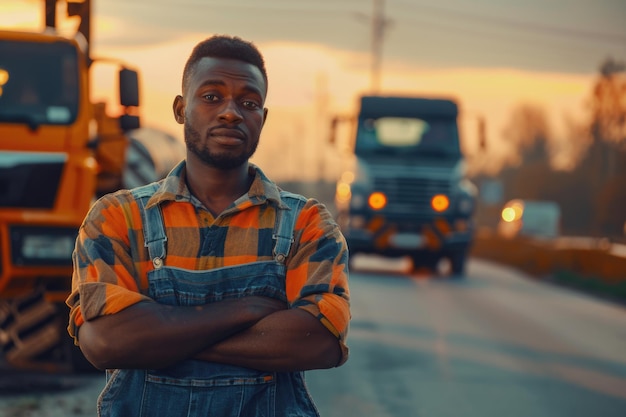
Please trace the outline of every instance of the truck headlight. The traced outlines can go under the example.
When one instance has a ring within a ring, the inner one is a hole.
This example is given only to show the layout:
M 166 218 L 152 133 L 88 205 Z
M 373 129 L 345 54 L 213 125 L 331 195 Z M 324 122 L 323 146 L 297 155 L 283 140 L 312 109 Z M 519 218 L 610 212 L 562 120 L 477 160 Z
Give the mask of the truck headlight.
M 71 265 L 71 259 L 77 235 L 77 229 L 65 227 L 42 227 L 20 226 L 13 226 L 11 229 L 12 253 L 12 262 L 16 265 L 31 265 L 35 266 L 46 265 L 62 266 Z
M 446 195 L 442 194 L 438 194 L 434 196 L 433 196 L 431 200 L 431 206 L 433 210 L 440 213 L 445 211 L 449 208 L 450 204 L 450 200 L 449 199 Z
M 369 196 L 368 201 L 368 206 L 374 210 L 382 210 L 387 204 L 387 198 L 385 194 L 381 192 L 374 192 Z

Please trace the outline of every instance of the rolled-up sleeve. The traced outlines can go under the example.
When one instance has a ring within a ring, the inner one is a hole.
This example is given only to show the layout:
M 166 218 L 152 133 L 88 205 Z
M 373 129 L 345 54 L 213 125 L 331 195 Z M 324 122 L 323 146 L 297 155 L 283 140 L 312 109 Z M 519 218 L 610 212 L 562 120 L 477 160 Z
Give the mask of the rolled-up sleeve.
M 126 219 L 133 214 L 129 203 L 125 204 L 112 194 L 97 201 L 87 215 L 80 228 L 72 257 L 73 261 L 72 290 L 65 303 L 70 307 L 68 333 L 76 340 L 78 327 L 86 321 L 104 315 L 116 313 L 138 302 L 152 300 L 140 292 L 140 284 L 129 249 L 129 232 Z
M 314 200 L 309 200 L 303 209 L 296 223 L 296 246 L 288 265 L 286 289 L 291 307 L 303 309 L 314 316 L 332 333 L 338 338 L 342 351 L 342 357 L 338 365 L 343 364 L 348 358 L 348 349 L 346 341 L 351 317 L 350 308 L 350 298 L 348 282 L 349 270 L 348 248 L 345 239 L 327 208 Z

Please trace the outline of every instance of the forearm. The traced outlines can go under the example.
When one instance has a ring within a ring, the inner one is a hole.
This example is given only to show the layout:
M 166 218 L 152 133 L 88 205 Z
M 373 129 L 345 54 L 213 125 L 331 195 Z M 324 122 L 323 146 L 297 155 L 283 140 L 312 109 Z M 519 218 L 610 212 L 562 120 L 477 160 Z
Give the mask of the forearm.
M 223 339 L 247 328 L 272 311 L 276 311 L 276 306 L 269 309 L 269 305 L 276 305 L 276 300 L 267 300 L 267 306 L 258 303 L 261 297 L 250 297 L 237 300 L 231 300 L 195 307 L 168 306 L 155 303 L 142 302 L 112 315 L 102 316 L 84 323 L 79 329 L 79 344 L 86 357 L 98 368 L 134 368 L 138 369 L 166 367 L 181 360 L 189 358 L 213 344 Z
M 273 313 L 259 321 L 253 326 L 215 344 L 197 355 L 196 359 L 235 365 L 267 371 L 297 371 L 330 368 L 336 366 L 341 357 L 341 351 L 338 339 L 313 316 L 306 312 L 296 308 Z

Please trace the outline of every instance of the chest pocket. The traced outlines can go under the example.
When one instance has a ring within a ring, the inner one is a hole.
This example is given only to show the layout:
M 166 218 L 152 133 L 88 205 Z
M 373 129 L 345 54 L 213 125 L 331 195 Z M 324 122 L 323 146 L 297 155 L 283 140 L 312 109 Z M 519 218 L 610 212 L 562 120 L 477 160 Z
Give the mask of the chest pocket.
M 243 265 L 204 271 L 191 271 L 165 267 L 153 270 L 148 273 L 151 298 L 162 304 L 186 306 L 197 306 L 227 299 L 237 298 L 254 295 L 274 298 L 287 302 L 284 286 L 285 265 L 269 262 L 258 262 Z

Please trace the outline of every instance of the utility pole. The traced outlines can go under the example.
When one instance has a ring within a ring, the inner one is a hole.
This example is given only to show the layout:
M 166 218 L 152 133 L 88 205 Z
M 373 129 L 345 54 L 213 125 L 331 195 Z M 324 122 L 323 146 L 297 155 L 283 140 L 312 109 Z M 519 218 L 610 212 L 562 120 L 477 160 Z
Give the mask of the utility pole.
M 316 107 L 315 134 L 316 140 L 313 142 L 317 144 L 315 148 L 316 152 L 315 156 L 317 160 L 317 180 L 321 182 L 325 179 L 326 167 L 325 162 L 325 151 L 327 143 L 328 131 L 328 104 L 329 100 L 328 85 L 328 78 L 326 72 L 321 72 L 317 74 L 315 81 L 316 101 Z
M 384 14 L 384 0 L 374 0 L 373 12 L 371 19 L 372 27 L 371 50 L 371 89 L 373 94 L 379 93 L 380 89 L 381 68 L 382 58 L 382 49 L 385 29 L 389 23 Z

